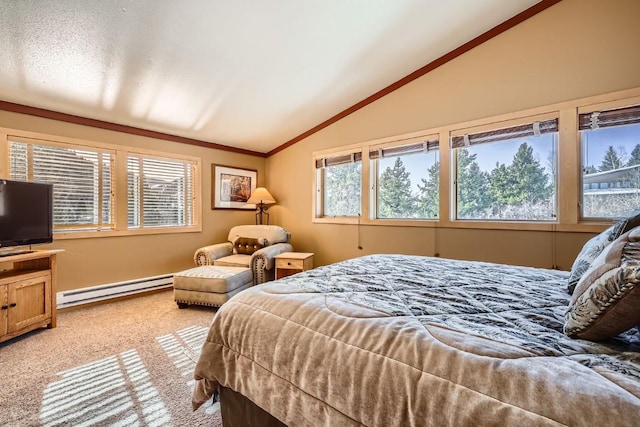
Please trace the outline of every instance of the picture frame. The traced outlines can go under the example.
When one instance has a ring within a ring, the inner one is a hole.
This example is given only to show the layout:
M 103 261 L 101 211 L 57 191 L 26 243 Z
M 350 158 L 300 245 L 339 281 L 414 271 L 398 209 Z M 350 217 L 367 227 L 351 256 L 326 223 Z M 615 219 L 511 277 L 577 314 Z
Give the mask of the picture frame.
M 253 170 L 224 165 L 212 164 L 212 209 L 256 210 L 255 204 L 250 204 L 246 203 L 257 186 L 257 171 Z

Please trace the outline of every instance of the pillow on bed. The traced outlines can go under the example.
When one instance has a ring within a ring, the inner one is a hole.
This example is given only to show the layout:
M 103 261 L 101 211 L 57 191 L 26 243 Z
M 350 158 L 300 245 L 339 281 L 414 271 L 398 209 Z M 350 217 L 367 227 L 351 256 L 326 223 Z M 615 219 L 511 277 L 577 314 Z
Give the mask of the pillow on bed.
M 573 263 L 568 281 L 568 285 L 567 289 L 569 294 L 573 294 L 575 288 L 582 276 L 589 268 L 591 264 L 609 244 L 628 231 L 640 225 L 640 213 L 630 216 L 630 217 L 615 224 L 591 239 L 585 244 Z
M 586 242 L 579 254 L 577 256 L 572 266 L 568 280 L 568 285 L 567 289 L 569 294 L 573 294 L 576 286 L 583 275 L 588 270 L 592 263 L 613 240 L 615 240 L 614 233 L 616 230 L 617 225 L 614 225 Z
M 604 250 L 594 261 L 578 282 L 566 312 L 564 330 L 568 336 L 593 340 L 600 340 L 613 337 L 640 324 L 640 226 L 621 236 L 608 246 Z
M 239 254 L 252 255 L 256 251 L 264 247 L 268 246 L 267 240 L 263 238 L 256 238 L 236 237 L 233 243 L 233 254 Z

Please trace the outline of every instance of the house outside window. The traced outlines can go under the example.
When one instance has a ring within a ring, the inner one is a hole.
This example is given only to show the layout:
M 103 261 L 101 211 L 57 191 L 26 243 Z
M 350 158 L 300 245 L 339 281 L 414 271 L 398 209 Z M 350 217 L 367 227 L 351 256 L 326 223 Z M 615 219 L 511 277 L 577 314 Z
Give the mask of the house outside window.
M 585 112 L 579 115 L 579 127 L 581 147 L 582 173 L 581 215 L 583 219 L 604 219 L 625 217 L 640 207 L 640 105 L 600 111 Z
M 456 209 L 454 219 L 465 220 L 487 220 L 556 221 L 556 179 L 558 122 L 557 118 L 545 119 L 503 128 L 491 128 L 487 130 L 458 132 L 452 135 L 452 146 L 455 156 L 454 179 Z

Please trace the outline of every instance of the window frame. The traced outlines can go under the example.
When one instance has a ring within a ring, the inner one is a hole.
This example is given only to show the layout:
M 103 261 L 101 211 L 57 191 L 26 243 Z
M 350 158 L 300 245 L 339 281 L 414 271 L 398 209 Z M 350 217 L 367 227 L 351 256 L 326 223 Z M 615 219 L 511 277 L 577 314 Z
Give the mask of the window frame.
M 472 219 L 458 218 L 458 163 L 457 149 L 466 147 L 458 140 L 466 135 L 474 135 L 486 133 L 497 132 L 507 129 L 532 126 L 536 122 L 540 123 L 553 121 L 557 121 L 557 135 L 555 139 L 556 164 L 560 165 L 559 151 L 560 127 L 559 112 L 555 111 L 546 113 L 516 118 L 504 121 L 498 121 L 475 126 L 457 129 L 449 131 L 449 148 L 451 156 L 451 200 L 449 217 L 452 222 L 475 223 L 495 223 L 493 222 L 508 224 L 512 223 L 527 224 L 558 224 L 559 220 L 559 176 L 556 172 L 556 177 L 553 183 L 554 191 L 554 195 L 555 219 L 539 220 L 533 220 L 523 219 L 519 220 L 489 219 L 476 218 Z M 475 144 L 472 141 L 469 146 L 476 145 L 490 144 L 492 142 L 482 142 Z
M 110 166 L 109 174 L 110 204 L 110 223 L 102 223 L 103 209 L 102 202 L 97 202 L 98 208 L 97 216 L 99 219 L 93 224 L 55 225 L 53 230 L 54 234 L 69 232 L 96 232 L 109 231 L 115 229 L 115 201 L 114 192 L 115 154 L 115 150 L 107 148 L 93 146 L 85 144 L 75 144 L 47 139 L 35 139 L 9 134 L 7 140 L 8 152 L 7 161 L 10 162 L 11 142 L 23 143 L 27 145 L 27 152 L 31 154 L 26 162 L 31 166 L 27 177 L 30 182 L 33 178 L 34 167 L 33 150 L 33 145 L 63 149 L 83 151 L 97 154 L 100 156 L 105 154 L 110 156 L 109 162 Z M 102 200 L 104 193 L 104 188 L 99 184 L 98 189 L 98 200 Z M 16 179 L 11 176 L 10 164 L 6 175 L 8 179 Z M 98 177 L 98 183 L 104 185 L 103 176 Z M 102 172 L 102 163 L 98 167 Z M 56 211 L 54 208 L 54 222 Z
M 634 96 L 625 98 L 579 106 L 576 112 L 576 135 L 578 155 L 578 165 L 579 173 L 578 175 L 577 214 L 581 223 L 594 223 L 608 221 L 615 221 L 607 218 L 587 217 L 583 217 L 583 211 L 582 206 L 584 199 L 584 189 L 582 155 L 583 146 L 580 125 L 580 116 L 590 114 L 597 112 L 613 110 L 629 107 L 640 107 L 640 96 Z M 601 183 L 597 188 L 603 188 Z
M 40 133 L 0 127 L 0 178 L 9 179 L 10 164 L 9 153 L 9 141 L 13 138 L 21 140 L 44 141 L 48 144 L 65 146 L 70 148 L 103 150 L 112 152 L 114 168 L 111 179 L 113 183 L 112 208 L 112 215 L 113 229 L 108 229 L 85 231 L 54 231 L 54 240 L 140 235 L 184 233 L 202 231 L 202 189 L 201 180 L 202 160 L 198 157 L 133 147 Z M 185 161 L 194 163 L 193 182 L 194 189 L 192 205 L 193 226 L 174 226 L 133 229 L 128 229 L 127 210 L 127 159 L 130 154 L 148 157 L 179 161 Z
M 604 219 L 581 219 L 580 214 L 581 174 L 580 143 L 578 131 L 578 114 L 584 112 L 640 104 L 640 87 L 567 101 L 534 108 L 441 126 L 415 132 L 312 152 L 314 175 L 312 181 L 313 190 L 312 223 L 344 224 L 471 229 L 580 232 L 598 233 L 610 226 L 615 221 Z M 478 131 L 535 121 L 545 117 L 554 117 L 558 119 L 556 186 L 556 218 L 548 221 L 454 219 L 455 205 L 454 183 L 455 173 L 450 137 L 471 130 Z M 435 134 L 439 135 L 440 187 L 440 214 L 438 219 L 375 219 L 375 205 L 371 203 L 376 194 L 372 191 L 374 171 L 370 166 L 369 151 L 374 146 L 402 144 L 412 138 L 418 138 Z M 318 216 L 318 199 L 322 197 L 315 175 L 315 162 L 317 158 L 350 151 L 362 150 L 362 215 L 360 219 Z
M 440 154 L 440 138 L 438 132 L 425 135 L 421 135 L 417 137 L 402 138 L 380 143 L 374 143 L 367 146 L 369 167 L 369 189 L 370 187 L 368 218 L 370 221 L 390 223 L 405 222 L 405 221 L 412 222 L 433 222 L 438 220 L 438 218 L 380 218 L 378 215 L 378 180 L 380 172 L 379 159 L 371 156 L 371 152 L 381 150 L 405 147 L 420 143 L 427 144 L 428 148 L 425 153 L 435 151 L 437 156 L 437 161 L 441 163 Z
M 317 153 L 313 155 L 313 177 L 312 181 L 314 186 L 313 195 L 313 222 L 331 222 L 345 224 L 358 223 L 363 215 L 362 207 L 363 203 L 362 199 L 365 195 L 364 179 L 361 180 L 361 206 L 360 215 L 346 216 L 329 216 L 324 214 L 324 190 L 325 178 L 324 167 L 319 166 L 324 160 L 333 158 L 360 154 L 361 170 L 361 176 L 365 175 L 365 161 L 368 161 L 368 152 L 362 151 L 358 145 L 352 149 L 347 147 L 337 151 L 333 150 L 326 153 Z

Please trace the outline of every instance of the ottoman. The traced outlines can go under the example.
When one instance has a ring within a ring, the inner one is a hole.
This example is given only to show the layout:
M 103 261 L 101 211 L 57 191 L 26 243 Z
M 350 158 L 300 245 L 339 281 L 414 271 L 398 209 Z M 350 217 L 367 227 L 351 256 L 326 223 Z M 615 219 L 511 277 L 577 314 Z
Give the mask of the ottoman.
M 173 278 L 174 298 L 179 308 L 184 308 L 191 304 L 219 307 L 235 294 L 253 285 L 252 271 L 248 268 L 240 267 L 214 266 L 206 265 L 175 273 Z

